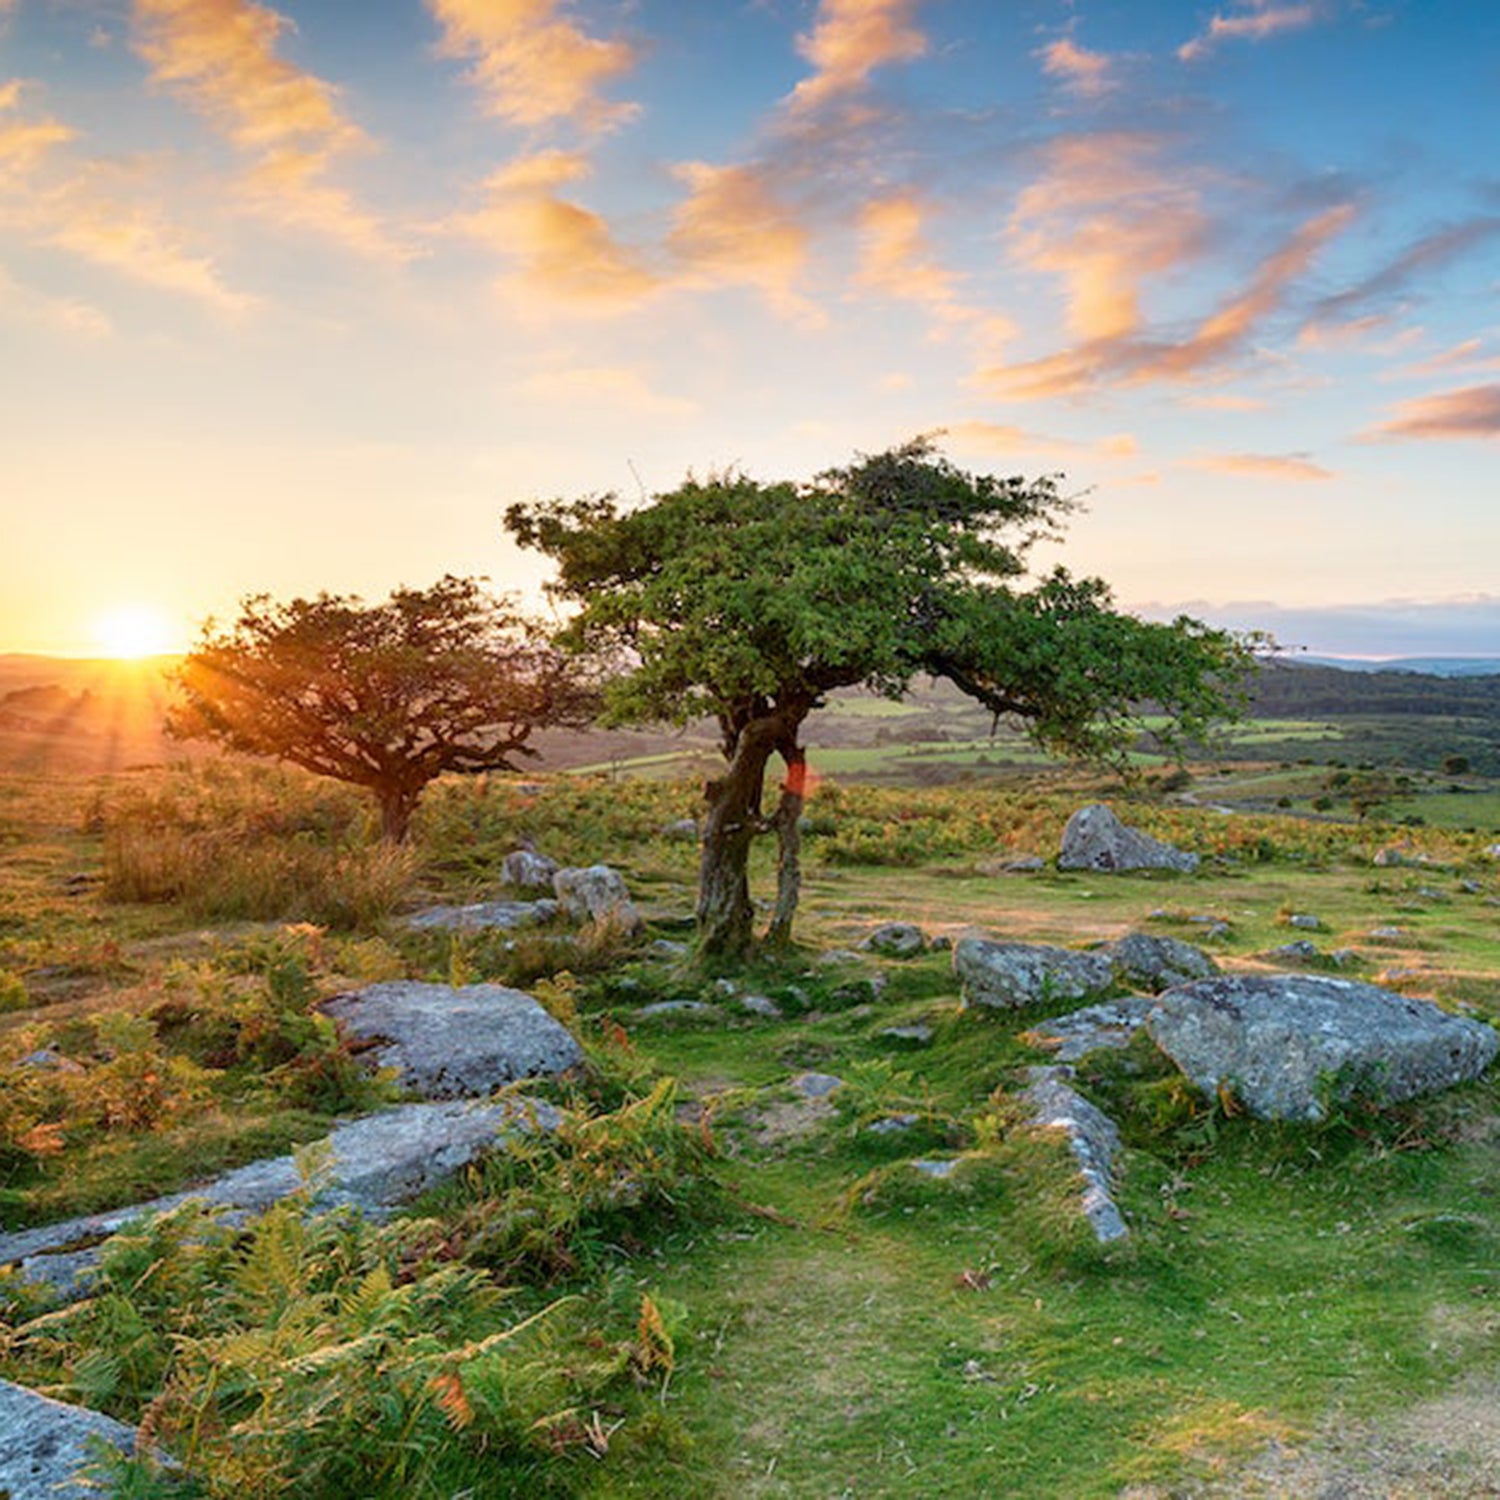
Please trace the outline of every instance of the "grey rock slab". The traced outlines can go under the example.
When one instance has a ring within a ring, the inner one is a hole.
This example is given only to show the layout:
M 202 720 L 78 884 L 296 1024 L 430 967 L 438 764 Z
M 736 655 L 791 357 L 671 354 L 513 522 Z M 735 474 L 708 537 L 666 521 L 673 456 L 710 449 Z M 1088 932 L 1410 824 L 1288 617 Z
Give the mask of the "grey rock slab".
M 1341 1099 L 1357 1091 L 1378 1100 L 1394 1101 L 1445 1088 L 1478 1077 L 1495 1058 L 1500 1038 L 1490 1026 L 1445 1013 L 1433 1004 L 1350 979 L 1308 975 L 1234 975 L 1199 981 L 1160 995 L 1147 1020 L 1149 1034 L 1201 1091 L 1211 1096 L 1227 1086 L 1257 1117 L 1315 1121 L 1324 1114 L 1323 1090 L 1331 1083 Z
M 1301 939 L 1267 950 L 1265 957 L 1282 962 L 1302 963 L 1320 959 L 1322 955 L 1316 944 L 1309 940 Z
M 806 1072 L 791 1079 L 791 1085 L 797 1092 L 810 1099 L 824 1099 L 842 1086 L 843 1080 L 837 1076 L 815 1072 Z
M 558 902 L 548 899 L 532 901 L 493 901 L 454 906 L 432 906 L 404 917 L 404 924 L 411 930 L 451 930 L 456 931 L 511 930 L 552 921 L 559 912 Z
M 953 969 L 961 984 L 964 1007 L 1016 1008 L 1048 1001 L 1084 999 L 1107 991 L 1115 981 L 1114 967 L 1108 956 L 1048 946 L 963 938 L 953 947 Z
M 784 1013 L 774 1000 L 766 996 L 758 994 L 750 994 L 739 997 L 737 1004 L 742 1011 L 769 1019 L 780 1019 Z
M 1165 869 L 1189 873 L 1199 866 L 1198 856 L 1129 828 L 1105 804 L 1094 804 L 1080 809 L 1071 816 L 1064 830 L 1058 861 L 1059 869 L 1105 872 L 1145 869 Z
M 614 923 L 629 933 L 639 932 L 644 923 L 631 898 L 625 880 L 619 872 L 602 863 L 591 866 L 558 869 L 553 876 L 553 889 L 565 915 L 576 923 Z
M 560 867 L 555 860 L 532 849 L 522 848 L 508 853 L 502 861 L 499 873 L 500 884 L 508 888 L 526 891 L 551 890 L 554 875 Z
M 1196 979 L 1209 977 L 1218 972 L 1218 965 L 1208 954 L 1190 944 L 1175 938 L 1138 933 L 1133 933 L 1105 945 L 1100 951 L 1109 958 L 1119 978 L 1132 987 L 1155 993 L 1174 985 Z
M 511 1082 L 530 1077 L 555 1076 L 581 1064 L 584 1054 L 573 1036 L 532 997 L 515 989 L 485 984 L 455 987 L 414 981 L 388 981 L 332 999 L 322 1007 L 348 1039 L 375 1043 L 372 1054 L 379 1065 L 394 1068 L 399 1084 L 431 1100 L 484 1096 Z
M 642 1017 L 681 1015 L 715 1016 L 720 1014 L 719 1007 L 700 1000 L 684 998 L 654 1002 L 640 1008 L 638 1015 Z
M 554 1130 L 561 1118 L 556 1108 L 539 1101 L 508 1099 L 492 1105 L 465 1101 L 407 1104 L 338 1125 L 322 1143 L 323 1165 L 309 1185 L 292 1154 L 251 1163 L 193 1189 L 106 1212 L 0 1236 L 0 1265 L 18 1265 L 25 1280 L 51 1284 L 66 1295 L 80 1295 L 99 1259 L 98 1244 L 136 1221 L 165 1213 L 192 1200 L 234 1212 L 259 1212 L 306 1186 L 315 1212 L 349 1206 L 376 1217 L 423 1192 L 466 1165 L 484 1149 L 509 1142 L 535 1130 Z
M 960 1164 L 959 1159 L 914 1159 L 909 1162 L 909 1166 L 918 1173 L 939 1180 L 947 1178 L 955 1172 Z
M 1022 1096 L 1033 1127 L 1063 1132 L 1078 1166 L 1084 1185 L 1079 1207 L 1099 1243 L 1110 1243 L 1127 1237 L 1128 1229 L 1112 1194 L 1115 1163 L 1121 1144 L 1118 1129 L 1108 1117 L 1071 1087 L 1071 1070 L 1064 1067 L 1042 1067 L 1030 1069 L 1030 1081 Z
M 1320 919 L 1315 915 L 1308 913 L 1294 913 L 1287 918 L 1287 925 L 1304 930 L 1320 930 L 1322 926 Z
M 932 1026 L 922 1023 L 914 1023 L 909 1025 L 897 1025 L 882 1029 L 879 1034 L 882 1039 L 913 1047 L 924 1047 L 931 1044 L 934 1034 Z
M 1151 998 L 1127 997 L 1094 1005 L 1040 1023 L 1023 1034 L 1023 1039 L 1034 1045 L 1047 1048 L 1059 1062 L 1073 1062 L 1096 1050 L 1124 1048 L 1142 1027 L 1155 1003 Z
M 926 937 L 920 928 L 913 924 L 896 922 L 883 924 L 868 934 L 861 943 L 862 948 L 885 957 L 904 958 L 913 957 L 923 952 L 926 946 Z
M 82 1500 L 102 1494 L 99 1488 L 83 1480 L 82 1471 L 97 1460 L 93 1445 L 100 1440 L 128 1454 L 135 1448 L 135 1429 L 105 1415 L 48 1398 L 7 1381 L 0 1380 L 0 1495 L 12 1500 Z

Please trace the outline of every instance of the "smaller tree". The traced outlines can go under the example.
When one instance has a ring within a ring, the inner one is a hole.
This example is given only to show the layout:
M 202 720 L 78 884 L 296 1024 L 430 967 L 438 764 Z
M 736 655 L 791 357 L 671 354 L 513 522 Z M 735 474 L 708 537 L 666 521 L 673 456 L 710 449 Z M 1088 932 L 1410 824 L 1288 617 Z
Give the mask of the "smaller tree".
M 581 727 L 594 712 L 595 693 L 576 659 L 565 661 L 507 601 L 489 594 L 477 579 L 447 576 L 425 590 L 398 589 L 383 603 L 368 605 L 355 596 L 328 595 L 279 603 L 262 594 L 244 599 L 238 620 L 226 630 L 211 621 L 174 676 L 181 698 L 168 712 L 167 729 L 174 737 L 211 740 L 233 750 L 282 759 L 314 773 L 369 789 L 379 803 L 382 837 L 395 843 L 406 839 L 413 811 L 428 784 L 443 773 L 517 769 L 515 757 L 537 754 L 527 740 L 542 726 Z

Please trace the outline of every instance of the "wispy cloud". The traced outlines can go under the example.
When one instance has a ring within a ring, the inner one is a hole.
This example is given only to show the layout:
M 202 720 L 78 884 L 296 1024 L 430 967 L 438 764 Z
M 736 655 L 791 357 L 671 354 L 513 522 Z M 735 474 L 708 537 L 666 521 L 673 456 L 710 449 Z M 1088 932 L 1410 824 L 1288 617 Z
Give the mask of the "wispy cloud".
M 1183 61 L 1192 62 L 1206 57 L 1223 41 L 1261 41 L 1287 32 L 1308 28 L 1319 19 L 1319 8 L 1312 4 L 1274 4 L 1264 0 L 1249 0 L 1229 15 L 1215 13 L 1203 32 L 1178 48 L 1177 56 Z
M 1405 377 L 1421 377 L 1459 372 L 1476 373 L 1500 372 L 1500 351 L 1487 347 L 1483 339 L 1472 337 L 1409 366 L 1402 372 Z
M 369 257 L 397 262 L 410 254 L 348 191 L 324 180 L 340 155 L 372 147 L 367 135 L 341 112 L 336 88 L 277 55 L 278 44 L 291 23 L 275 11 L 247 0 L 133 0 L 133 45 L 150 67 L 153 84 L 183 99 L 234 144 L 256 158 L 240 186 L 245 204 L 265 218 L 325 236 Z
M 7 315 L 75 337 L 94 339 L 106 338 L 112 331 L 111 320 L 102 310 L 80 299 L 50 296 L 20 283 L 0 265 L 0 315 Z
M 722 166 L 688 161 L 673 169 L 690 190 L 675 212 L 667 247 L 678 260 L 685 280 L 702 285 L 747 285 L 756 288 L 778 312 L 810 326 L 822 325 L 826 316 L 797 289 L 809 256 L 809 233 L 790 206 L 779 197 L 774 173 L 762 165 Z
M 1444 393 L 1412 399 L 1399 404 L 1391 418 L 1364 436 L 1376 439 L 1440 439 L 1465 438 L 1500 439 L 1500 383 L 1467 387 Z
M 584 314 L 614 313 L 632 307 L 658 288 L 659 279 L 637 255 L 615 240 L 605 219 L 562 196 L 558 189 L 589 176 L 590 162 L 580 153 L 546 150 L 519 157 L 492 175 L 485 184 L 486 204 L 479 211 L 454 218 L 450 226 L 491 246 L 515 266 L 507 286 L 524 297 L 540 298 L 549 310 L 565 309 Z
M 959 299 L 956 276 L 935 261 L 932 249 L 923 233 L 924 205 L 912 194 L 900 193 L 873 200 L 865 205 L 859 216 L 861 255 L 856 280 L 858 286 L 925 306 L 942 322 L 961 320 L 970 315 Z
M 1183 405 L 1205 410 L 1232 412 L 1246 412 L 1264 410 L 1267 404 L 1264 399 L 1229 393 L 1209 392 L 1185 394 L 1181 399 Z
M 1238 454 L 1211 455 L 1186 461 L 1188 467 L 1236 475 L 1303 482 L 1327 480 L 1335 477 L 1333 472 L 1301 455 Z
M 1068 37 L 1061 37 L 1040 51 L 1044 73 L 1060 79 L 1067 88 L 1085 98 L 1097 98 L 1111 91 L 1116 86 L 1112 59 L 1106 54 L 1090 51 L 1079 46 Z
M 440 50 L 444 55 L 472 60 L 470 80 L 483 96 L 488 113 L 511 124 L 528 128 L 568 122 L 596 132 L 616 126 L 637 112 L 633 104 L 610 101 L 601 95 L 605 85 L 635 65 L 635 51 L 626 40 L 592 37 L 566 16 L 566 7 L 555 0 L 427 0 L 427 7 L 441 27 Z
M 948 425 L 943 430 L 945 438 L 955 449 L 999 456 L 1009 456 L 1025 453 L 1054 458 L 1128 459 L 1139 453 L 1139 442 L 1131 433 L 1112 434 L 1097 440 L 1086 442 L 1045 434 L 1010 424 L 971 420 Z
M 859 90 L 877 68 L 891 63 L 914 60 L 927 52 L 927 38 L 913 22 L 921 0 L 821 0 L 812 31 L 798 38 L 798 51 L 815 69 L 812 75 L 798 83 L 789 100 L 793 110 L 810 110 Z

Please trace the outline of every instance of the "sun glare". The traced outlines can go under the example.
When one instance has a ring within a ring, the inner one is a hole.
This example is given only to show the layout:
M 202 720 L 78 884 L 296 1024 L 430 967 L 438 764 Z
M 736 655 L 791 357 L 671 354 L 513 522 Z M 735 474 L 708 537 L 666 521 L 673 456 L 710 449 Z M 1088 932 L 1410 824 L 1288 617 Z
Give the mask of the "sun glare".
M 98 617 L 93 624 L 94 637 L 106 654 L 113 658 L 125 660 L 167 653 L 176 646 L 174 626 L 160 610 L 149 606 L 134 604 L 120 607 Z

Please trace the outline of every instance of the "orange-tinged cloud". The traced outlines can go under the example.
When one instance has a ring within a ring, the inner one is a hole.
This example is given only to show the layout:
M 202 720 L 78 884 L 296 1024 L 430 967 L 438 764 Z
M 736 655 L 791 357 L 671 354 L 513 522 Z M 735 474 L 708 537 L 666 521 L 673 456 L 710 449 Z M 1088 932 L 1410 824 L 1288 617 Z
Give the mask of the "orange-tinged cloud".
M 1063 81 L 1068 88 L 1085 97 L 1099 97 L 1114 88 L 1111 59 L 1107 55 L 1090 51 L 1079 46 L 1066 36 L 1055 41 L 1040 52 L 1044 72 Z
M 268 153 L 247 172 L 240 186 L 246 200 L 262 217 L 317 233 L 377 261 L 404 261 L 415 252 L 392 237 L 378 218 L 360 206 L 351 192 L 323 180 L 330 164 L 325 152 L 289 146 Z
M 1214 14 L 1206 31 L 1179 48 L 1176 56 L 1183 61 L 1194 61 L 1208 55 L 1219 42 L 1226 40 L 1260 41 L 1290 31 L 1304 29 L 1319 19 L 1317 9 L 1312 4 L 1272 5 L 1263 0 L 1249 0 L 1254 8 L 1250 11 L 1228 16 Z
M 485 186 L 490 198 L 483 210 L 455 219 L 454 227 L 492 246 L 516 263 L 515 288 L 550 305 L 581 312 L 609 313 L 631 308 L 659 287 L 659 278 L 630 250 L 616 242 L 604 218 L 558 195 L 555 189 L 588 176 L 588 162 L 579 154 L 550 150 L 518 158 L 491 176 Z
M 792 211 L 777 198 L 771 173 L 758 166 L 718 166 L 697 162 L 679 164 L 675 173 L 689 188 L 688 196 L 677 208 L 667 246 L 679 261 L 686 281 L 703 285 L 749 285 L 757 289 L 777 311 L 804 323 L 822 324 L 823 313 L 796 290 L 808 259 L 809 235 Z
M 868 202 L 860 212 L 861 260 L 855 279 L 860 286 L 926 306 L 942 321 L 969 316 L 960 303 L 953 274 L 935 263 L 923 232 L 923 207 L 912 195 L 900 194 Z
M 811 32 L 798 38 L 798 51 L 817 71 L 797 85 L 790 99 L 792 109 L 813 109 L 860 89 L 877 68 L 891 63 L 914 60 L 927 52 L 927 37 L 912 23 L 920 0 L 822 0 Z
M 152 81 L 184 96 L 240 145 L 252 148 L 282 145 L 290 141 L 317 141 L 327 146 L 353 145 L 363 134 L 340 114 L 332 87 L 276 55 L 277 40 L 289 23 L 275 11 L 243 0 L 133 0 L 136 50 L 151 67 Z
M 1189 467 L 1235 475 L 1302 482 L 1327 480 L 1335 477 L 1333 472 L 1300 455 L 1240 454 L 1213 455 L 1189 461 Z
M 1044 150 L 1042 175 L 1019 195 L 1010 228 L 1012 251 L 1028 267 L 1057 275 L 1064 284 L 1068 328 L 1083 341 L 1108 340 L 1132 335 L 1141 324 L 1140 291 L 1146 276 L 1167 271 L 1194 259 L 1203 248 L 1208 225 L 1192 185 L 1158 161 L 1161 143 L 1149 135 L 1125 132 L 1060 137 Z
M 1184 395 L 1181 399 L 1183 405 L 1200 409 L 1231 412 L 1246 412 L 1263 410 L 1267 404 L 1264 399 L 1226 393 L 1210 393 Z
M 1500 383 L 1470 387 L 1406 401 L 1399 405 L 1394 416 L 1367 435 L 1374 438 L 1406 438 L 1429 439 L 1472 438 L 1500 439 Z
M 1126 433 L 1114 434 L 1093 442 L 1084 442 L 1042 434 L 1011 424 L 971 420 L 948 425 L 943 430 L 945 437 L 958 446 L 990 454 L 1005 456 L 1022 453 L 1044 453 L 1060 457 L 1120 459 L 1134 457 L 1140 445 L 1134 436 Z
M 564 16 L 558 0 L 427 0 L 428 8 L 443 30 L 439 49 L 444 55 L 472 59 L 471 82 L 483 93 L 489 113 L 512 124 L 531 128 L 565 120 L 597 130 L 615 125 L 636 112 L 633 105 L 610 102 L 599 96 L 603 86 L 635 64 L 635 50 L 625 41 L 593 38 Z

